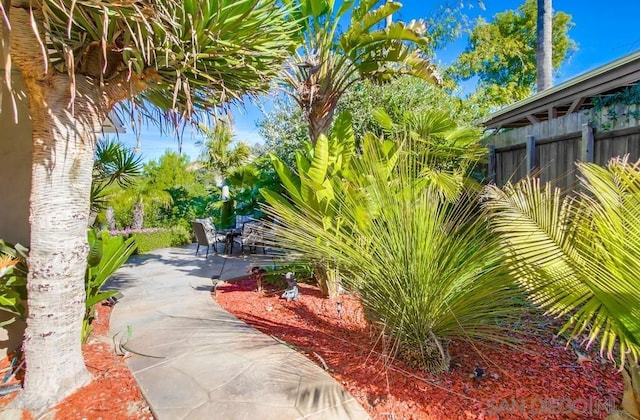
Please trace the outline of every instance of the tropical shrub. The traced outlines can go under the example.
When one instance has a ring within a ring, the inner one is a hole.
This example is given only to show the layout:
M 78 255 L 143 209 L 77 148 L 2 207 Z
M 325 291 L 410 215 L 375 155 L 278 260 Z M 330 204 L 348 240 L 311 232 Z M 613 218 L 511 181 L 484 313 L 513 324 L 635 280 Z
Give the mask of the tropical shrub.
M 27 249 L 18 244 L 15 245 L 0 239 L 0 311 L 8 312 L 14 317 L 0 324 L 0 327 L 11 323 L 18 319 L 25 319 L 27 310 L 26 307 L 27 291 L 26 287 L 27 265 Z
M 308 282 L 312 280 L 313 272 L 313 267 L 311 264 L 297 263 L 291 263 L 287 264 L 282 264 L 270 267 L 263 267 L 266 271 L 264 282 L 279 287 L 285 288 L 288 285 L 284 277 L 288 272 L 293 272 L 297 281 L 299 282 L 303 281 Z
M 91 324 L 94 317 L 94 308 L 96 304 L 117 294 L 117 290 L 102 291 L 102 288 L 111 275 L 132 255 L 136 247 L 135 241 L 132 237 L 125 240 L 122 236 L 111 236 L 108 231 L 103 231 L 89 230 L 88 235 L 88 240 L 90 248 L 87 260 L 87 268 L 85 273 L 86 307 L 85 317 L 83 321 L 82 336 L 83 341 L 87 340 L 92 329 Z
M 394 345 L 399 355 L 410 364 L 434 373 L 445 371 L 449 366 L 448 342 L 453 339 L 467 340 L 481 338 L 503 342 L 511 342 L 503 329 L 504 322 L 520 309 L 514 302 L 519 293 L 510 276 L 497 237 L 489 229 L 485 212 L 478 204 L 477 193 L 467 187 L 464 178 L 433 169 L 431 160 L 417 141 L 407 141 L 391 160 L 382 154 L 384 147 L 366 146 L 375 139 L 365 137 L 365 153 L 353 159 L 351 177 L 342 180 L 341 193 L 331 201 L 324 202 L 332 214 L 332 224 L 325 223 L 327 211 L 291 205 L 285 200 L 271 200 L 271 215 L 279 219 L 278 226 L 274 225 L 276 242 L 313 261 L 322 259 L 330 261 L 339 269 L 342 284 L 360 296 L 368 318 Z M 454 189 L 450 184 L 459 183 Z
M 601 353 L 606 353 L 610 359 L 618 358 L 622 367 L 625 386 L 623 409 L 634 418 L 640 417 L 640 369 L 637 362 L 640 352 L 640 256 L 640 162 L 630 163 L 627 159 L 611 159 L 606 168 L 590 163 L 579 163 L 581 192 L 575 197 L 562 195 L 561 191 L 550 186 L 542 187 L 538 178 L 525 179 L 515 185 L 506 185 L 502 190 L 493 185 L 486 189 L 486 207 L 490 212 L 494 231 L 500 236 L 515 279 L 524 289 L 534 303 L 553 315 L 566 317 L 566 322 L 560 331 L 590 346 L 599 341 Z
M 337 118 L 332 135 L 328 137 L 321 133 L 314 146 L 306 142 L 305 152 L 299 150 L 296 154 L 296 169 L 290 168 L 277 156 L 271 154 L 271 161 L 285 191 L 285 196 L 268 189 L 262 189 L 261 192 L 267 202 L 272 206 L 282 206 L 289 207 L 289 211 L 294 212 L 298 210 L 320 215 L 320 219 L 308 219 L 317 220 L 319 228 L 329 231 L 338 227 L 334 223 L 339 222 L 335 208 L 333 204 L 341 193 L 341 179 L 348 171 L 352 157 L 355 151 L 354 135 L 351 126 L 349 113 L 343 113 Z M 315 272 L 322 294 L 328 297 L 333 297 L 337 296 L 338 277 L 332 262 L 324 258 L 318 258 L 313 260 L 316 266 Z M 286 243 L 279 245 L 287 247 Z
M 111 185 L 115 184 L 121 188 L 126 188 L 132 185 L 136 177 L 141 176 L 142 166 L 142 158 L 136 155 L 135 151 L 127 147 L 118 141 L 108 138 L 103 138 L 97 143 L 92 174 L 91 196 L 91 208 L 92 212 L 97 213 L 105 209 L 108 203 L 109 189 Z

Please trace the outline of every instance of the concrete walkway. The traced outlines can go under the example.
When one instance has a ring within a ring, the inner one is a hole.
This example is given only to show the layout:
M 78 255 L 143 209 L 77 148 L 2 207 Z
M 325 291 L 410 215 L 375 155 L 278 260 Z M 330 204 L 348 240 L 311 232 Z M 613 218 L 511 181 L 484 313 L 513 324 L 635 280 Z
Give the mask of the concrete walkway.
M 212 275 L 219 275 L 224 261 L 221 281 L 244 275 L 250 264 L 265 265 L 260 254 L 249 257 L 195 256 L 195 246 L 158 250 L 150 254 L 132 257 L 113 277 L 108 286 L 119 289 L 124 295 L 115 306 L 111 318 L 110 334 L 131 353 L 126 360 L 155 416 L 158 420 L 191 419 L 241 419 L 258 420 L 279 419 L 367 419 L 368 415 L 357 402 L 323 370 L 305 357 L 240 321 L 216 304 L 210 295 Z

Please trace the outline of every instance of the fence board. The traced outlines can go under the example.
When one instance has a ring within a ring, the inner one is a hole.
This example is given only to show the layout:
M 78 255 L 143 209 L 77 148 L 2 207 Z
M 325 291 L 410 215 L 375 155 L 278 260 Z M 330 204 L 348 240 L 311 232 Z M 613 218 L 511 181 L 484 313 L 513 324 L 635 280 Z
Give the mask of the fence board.
M 593 162 L 604 166 L 611 157 L 629 154 L 632 161 L 640 159 L 640 109 L 635 106 L 625 108 L 618 106 L 612 111 L 605 109 L 594 115 L 591 111 L 570 114 L 547 121 L 491 135 L 485 140 L 485 144 L 495 146 L 496 184 L 501 185 L 510 180 L 514 182 L 527 176 L 526 142 L 528 136 L 534 136 L 536 161 L 542 182 L 551 182 L 560 188 L 573 188 L 577 182 L 575 161 L 581 160 L 583 125 L 588 124 L 592 126 L 594 131 Z

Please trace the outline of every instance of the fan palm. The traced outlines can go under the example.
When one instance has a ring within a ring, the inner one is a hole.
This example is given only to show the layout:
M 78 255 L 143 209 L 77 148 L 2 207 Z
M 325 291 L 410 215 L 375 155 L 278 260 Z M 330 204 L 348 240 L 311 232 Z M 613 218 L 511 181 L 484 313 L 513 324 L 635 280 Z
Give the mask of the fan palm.
M 91 200 L 91 209 L 92 215 L 106 208 L 107 190 L 110 185 L 116 184 L 122 188 L 130 187 L 135 181 L 136 177 L 140 176 L 142 172 L 142 158 L 136 155 L 134 151 L 128 148 L 121 143 L 105 137 L 96 144 L 96 155 L 92 173 Z
M 413 21 L 409 23 L 394 22 L 381 29 L 374 29 L 400 8 L 401 4 L 397 2 L 387 2 L 377 8 L 378 0 L 363 0 L 356 4 L 354 0 L 338 2 L 331 0 L 284 0 L 285 4 L 294 8 L 293 16 L 299 24 L 304 44 L 289 61 L 281 76 L 281 85 L 300 107 L 309 125 L 309 135 L 313 145 L 321 134 L 327 134 L 333 118 L 337 102 L 349 87 L 358 80 L 367 79 L 383 82 L 398 74 L 409 74 L 434 82 L 439 81 L 436 70 L 419 49 L 427 46 L 427 39 L 424 35 L 426 28 L 422 21 Z M 349 27 L 343 33 L 339 32 L 339 21 L 351 12 Z
M 275 0 L 124 0 L 115 2 L 103 0 L 3 0 L 0 4 L 0 25 L 2 32 L 4 83 L 11 89 L 12 68 L 21 72 L 29 102 L 32 125 L 32 155 L 33 161 L 30 203 L 31 237 L 29 261 L 29 318 L 27 322 L 25 353 L 27 365 L 23 391 L 14 404 L 40 412 L 90 380 L 90 376 L 83 362 L 80 343 L 80 332 L 84 310 L 84 276 L 87 251 L 86 229 L 89 210 L 92 165 L 95 151 L 96 135 L 107 115 L 116 105 L 128 104 L 130 110 L 173 123 L 198 119 L 212 108 L 230 100 L 238 100 L 245 94 L 255 94 L 265 90 L 284 59 L 292 53 L 294 24 L 287 19 L 288 11 Z
M 583 191 L 575 198 L 562 196 L 559 190 L 549 187 L 541 188 L 538 179 L 526 179 L 515 185 L 507 185 L 502 190 L 494 186 L 488 187 L 486 207 L 490 210 L 494 229 L 504 241 L 514 276 L 529 294 L 534 303 L 546 309 L 552 315 L 569 317 L 561 331 L 567 332 L 572 339 L 584 338 L 588 348 L 599 339 L 601 352 L 613 359 L 616 353 L 624 373 L 625 395 L 622 408 L 637 419 L 640 415 L 640 370 L 638 366 L 640 351 L 640 280 L 640 186 L 640 162 L 630 163 L 625 159 L 617 158 L 610 161 L 606 168 L 590 163 L 578 163 Z

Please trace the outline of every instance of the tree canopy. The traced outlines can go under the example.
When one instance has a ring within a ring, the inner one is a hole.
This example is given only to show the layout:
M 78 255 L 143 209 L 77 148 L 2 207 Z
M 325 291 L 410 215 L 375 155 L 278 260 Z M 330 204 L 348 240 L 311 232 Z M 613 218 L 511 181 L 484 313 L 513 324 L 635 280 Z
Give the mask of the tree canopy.
M 478 86 L 476 92 L 471 95 L 471 99 L 486 107 L 505 105 L 523 99 L 531 94 L 536 84 L 537 7 L 536 0 L 528 0 L 516 10 L 508 10 L 494 15 L 492 23 L 480 18 L 470 34 L 468 46 L 448 72 L 457 80 L 467 80 L 478 76 Z M 569 37 L 568 32 L 573 25 L 570 15 L 558 10 L 553 16 L 553 29 L 552 38 L 553 46 L 552 63 L 555 70 L 559 69 L 561 65 L 576 48 L 575 42 Z
M 429 45 L 425 34 L 426 26 L 423 21 L 412 21 L 407 24 L 400 22 L 388 22 L 385 27 L 379 28 L 392 14 L 401 8 L 400 2 L 388 1 L 377 8 L 378 0 L 344 1 L 340 2 L 321 0 L 304 1 L 298 0 L 286 0 L 283 2 L 294 10 L 293 17 L 298 24 L 303 46 L 290 59 L 280 78 L 282 87 L 300 107 L 309 125 L 309 134 L 313 144 L 320 134 L 326 134 L 329 130 L 338 100 L 351 85 L 359 80 L 387 81 L 399 74 L 409 74 L 431 81 L 439 81 L 439 76 L 435 68 L 420 49 Z M 339 21 L 350 14 L 349 26 L 342 33 L 339 29 Z

